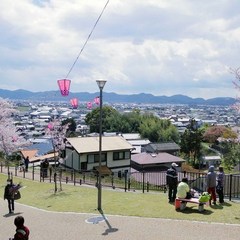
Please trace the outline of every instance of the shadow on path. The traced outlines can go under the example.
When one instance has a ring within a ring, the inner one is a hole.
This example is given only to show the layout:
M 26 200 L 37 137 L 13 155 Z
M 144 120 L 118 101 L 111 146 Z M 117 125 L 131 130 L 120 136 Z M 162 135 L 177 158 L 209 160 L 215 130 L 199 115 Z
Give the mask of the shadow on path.
M 113 233 L 118 231 L 118 228 L 113 228 L 106 217 L 105 216 L 103 211 L 101 210 L 99 210 L 99 212 L 102 216 L 108 227 L 105 231 L 105 232 L 101 234 L 103 235 L 108 235 L 109 233 Z

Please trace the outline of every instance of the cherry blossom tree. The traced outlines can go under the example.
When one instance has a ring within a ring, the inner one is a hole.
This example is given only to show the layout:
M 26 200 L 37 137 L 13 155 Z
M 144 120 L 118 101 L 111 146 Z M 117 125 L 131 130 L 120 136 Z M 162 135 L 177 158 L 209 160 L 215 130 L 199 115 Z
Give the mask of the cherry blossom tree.
M 46 136 L 48 136 L 51 138 L 54 151 L 54 162 L 55 160 L 54 169 L 54 173 L 55 191 L 56 194 L 57 190 L 57 183 L 56 162 L 56 157 L 57 159 L 56 152 L 57 152 L 60 157 L 61 150 L 62 152 L 65 148 L 65 142 L 67 131 L 69 127 L 69 123 L 68 123 L 64 125 L 62 123 L 59 119 L 53 119 L 53 121 L 49 122 L 49 123 L 46 129 Z M 62 190 L 61 179 L 61 173 L 60 176 L 60 190 Z
M 21 136 L 20 136 L 14 123 L 14 115 L 16 115 L 18 111 L 16 110 L 10 102 L 1 98 L 0 99 L 0 110 L 1 108 L 0 115 L 0 151 L 4 154 L 4 158 L 8 160 L 8 157 L 15 152 L 19 150 L 24 146 L 28 145 L 29 143 L 28 141 Z
M 14 123 L 13 115 L 18 113 L 17 112 L 14 108 L 12 104 L 6 100 L 0 98 L 0 110 L 1 108 L 0 115 L 0 152 L 2 153 L 5 160 L 7 164 L 8 172 L 8 174 L 10 174 L 9 169 L 9 156 L 18 151 L 24 146 L 28 145 L 30 143 L 29 142 L 25 140 L 22 136 L 20 136 Z

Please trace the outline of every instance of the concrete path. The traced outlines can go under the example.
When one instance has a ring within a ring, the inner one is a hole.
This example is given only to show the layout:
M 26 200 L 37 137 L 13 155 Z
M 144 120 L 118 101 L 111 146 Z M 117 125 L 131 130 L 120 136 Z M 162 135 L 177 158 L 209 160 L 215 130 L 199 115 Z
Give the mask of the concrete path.
M 176 240 L 180 239 L 185 240 L 203 240 L 201 239 L 219 240 L 223 239 L 234 240 L 240 239 L 240 225 L 235 225 L 212 223 L 195 222 L 175 220 L 149 218 L 135 217 L 112 216 L 72 213 L 63 213 L 51 212 L 23 205 L 16 202 L 15 213 L 11 215 L 7 214 L 7 201 L 0 200 L 0 240 L 7 240 L 12 237 L 15 231 L 15 227 L 13 223 L 15 217 L 18 215 L 24 216 L 26 225 L 29 227 L 31 232 L 30 237 L 31 240 L 61 240 L 65 239 L 78 240 L 82 239 L 87 240 L 116 239 L 114 240 L 155 240 L 159 239 Z

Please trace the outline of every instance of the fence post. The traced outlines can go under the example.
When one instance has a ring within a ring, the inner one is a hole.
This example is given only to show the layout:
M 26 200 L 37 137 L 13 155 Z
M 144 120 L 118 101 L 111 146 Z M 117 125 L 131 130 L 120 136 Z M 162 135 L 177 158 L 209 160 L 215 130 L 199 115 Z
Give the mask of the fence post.
M 35 168 L 35 166 L 33 162 L 32 175 L 32 180 L 34 180 Z
M 51 184 L 52 180 L 52 164 L 49 168 L 49 169 L 50 180 L 49 178 Z
M 74 183 L 74 187 L 76 184 L 76 173 L 74 168 L 73 173 Z
M 149 182 L 147 180 L 147 192 L 149 192 Z
M 229 197 L 229 201 L 231 201 L 232 195 L 232 173 L 230 176 L 230 186 Z
M 126 193 L 127 189 L 127 174 L 125 172 L 124 176 L 125 180 L 125 188 L 124 188 Z
M 130 191 L 131 183 L 130 177 L 129 176 L 128 183 L 128 191 Z
M 17 176 L 17 166 L 15 166 L 15 176 Z
M 85 183 L 85 173 L 83 173 L 83 183 Z
M 115 189 L 114 182 L 114 173 L 112 171 L 111 176 L 111 180 L 112 188 Z
M 142 190 L 144 194 L 145 186 L 145 171 L 142 172 L 143 176 L 142 175 L 143 179 L 143 187 L 142 185 L 143 189 Z
M 1 161 L 1 172 L 2 174 L 3 163 Z

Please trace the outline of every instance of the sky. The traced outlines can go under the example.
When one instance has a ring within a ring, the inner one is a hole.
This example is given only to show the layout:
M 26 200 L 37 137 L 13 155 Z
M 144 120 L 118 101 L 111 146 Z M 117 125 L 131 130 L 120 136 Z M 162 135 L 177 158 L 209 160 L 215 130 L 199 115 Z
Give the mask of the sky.
M 103 91 L 124 94 L 150 93 L 156 96 L 171 96 L 180 94 L 195 98 L 200 97 L 206 99 L 217 97 L 236 97 L 238 93 L 233 84 L 235 77 L 231 70 L 240 67 L 239 55 L 240 51 L 240 0 L 104 0 L 0 0 L 0 89 L 14 90 L 23 89 L 35 92 L 43 91 L 58 90 L 57 80 L 67 78 L 71 80 L 70 92 L 95 92 L 99 91 L 96 80 L 101 79 L 108 80 Z

